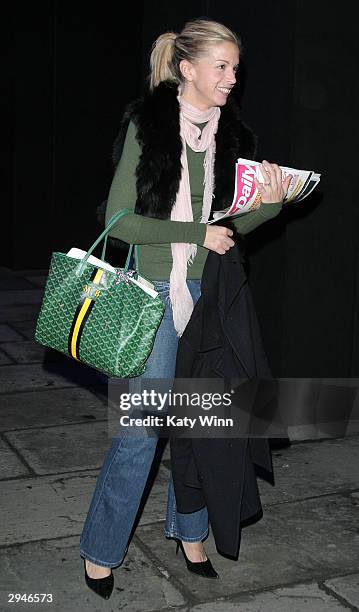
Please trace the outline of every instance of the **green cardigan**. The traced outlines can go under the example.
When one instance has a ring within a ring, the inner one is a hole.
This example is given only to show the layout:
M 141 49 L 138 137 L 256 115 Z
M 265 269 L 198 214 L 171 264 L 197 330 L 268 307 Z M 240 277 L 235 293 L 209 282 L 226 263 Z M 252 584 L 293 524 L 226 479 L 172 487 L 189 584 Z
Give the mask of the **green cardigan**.
M 139 245 L 137 266 L 141 274 L 151 280 L 169 280 L 172 264 L 171 243 L 184 242 L 197 244 L 197 254 L 192 264 L 188 266 L 187 279 L 200 279 L 208 251 L 203 245 L 207 228 L 206 224 L 199 222 L 201 216 L 203 192 L 203 170 L 204 153 L 194 151 L 187 146 L 187 154 L 191 193 L 193 216 L 193 222 L 184 222 L 156 219 L 133 213 L 127 215 L 111 230 L 110 235 L 126 242 Z M 136 177 L 135 173 L 141 151 L 136 136 L 136 129 L 134 123 L 130 122 L 127 132 L 122 155 L 114 176 L 107 201 L 106 218 L 106 224 L 113 214 L 124 208 L 134 209 L 137 197 L 136 192 Z M 282 203 L 263 204 L 259 209 L 234 219 L 233 223 L 239 233 L 245 235 L 267 220 L 276 216 L 281 211 Z

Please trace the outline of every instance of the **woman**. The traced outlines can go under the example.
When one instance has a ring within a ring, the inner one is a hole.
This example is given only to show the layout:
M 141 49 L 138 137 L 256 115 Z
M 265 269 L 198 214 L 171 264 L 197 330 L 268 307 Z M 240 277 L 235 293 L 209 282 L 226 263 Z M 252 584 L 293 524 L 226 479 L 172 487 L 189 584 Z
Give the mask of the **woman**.
M 223 226 L 205 225 L 211 211 L 225 208 L 232 202 L 234 163 L 238 157 L 254 157 L 254 139 L 250 131 L 241 121 L 234 101 L 228 102 L 236 77 L 239 60 L 240 43 L 236 35 L 221 23 L 199 19 L 187 23 L 179 35 L 168 31 L 154 42 L 151 56 L 150 91 L 144 98 L 131 104 L 125 113 L 115 151 L 119 161 L 107 201 L 106 221 L 121 208 L 132 208 L 134 212 L 124 217 L 111 234 L 115 238 L 139 245 L 137 263 L 142 275 L 151 280 L 164 299 L 166 308 L 144 376 L 150 378 L 172 379 L 174 375 L 178 340 L 185 328 L 200 293 L 201 275 L 209 249 L 223 256 L 234 245 L 233 230 Z M 104 461 L 81 537 L 80 552 L 85 561 L 85 575 L 88 586 L 107 599 L 113 587 L 112 568 L 121 564 L 126 553 L 129 539 L 156 449 L 156 438 L 121 436 L 114 439 Z M 209 578 L 218 577 L 205 553 L 202 542 L 208 535 L 208 516 L 206 508 L 190 514 L 177 513 L 173 485 L 170 481 L 169 488 L 165 535 L 178 541 L 190 571 Z M 267 179 L 264 185 L 258 185 L 264 206 L 233 222 L 238 233 L 245 234 L 280 212 L 290 177 L 283 181 L 279 166 L 263 161 L 262 169 Z M 130 391 L 134 391 L 140 383 L 139 377 L 130 381 Z

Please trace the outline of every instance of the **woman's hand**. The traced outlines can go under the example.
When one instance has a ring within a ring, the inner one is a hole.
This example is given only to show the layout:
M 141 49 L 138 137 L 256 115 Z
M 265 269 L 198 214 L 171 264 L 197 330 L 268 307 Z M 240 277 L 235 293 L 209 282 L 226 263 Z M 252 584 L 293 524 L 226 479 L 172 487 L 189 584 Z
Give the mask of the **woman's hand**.
M 260 193 L 262 203 L 275 203 L 282 202 L 287 192 L 292 176 L 293 175 L 288 175 L 283 181 L 282 172 L 278 165 L 270 163 L 263 159 L 263 163 L 259 165 L 261 173 L 264 179 L 264 183 L 260 183 L 256 178 L 254 179 L 256 186 Z
M 207 227 L 205 239 L 203 246 L 208 249 L 222 255 L 232 247 L 235 245 L 235 242 L 229 237 L 233 235 L 233 231 L 225 227 L 221 226 L 208 225 Z

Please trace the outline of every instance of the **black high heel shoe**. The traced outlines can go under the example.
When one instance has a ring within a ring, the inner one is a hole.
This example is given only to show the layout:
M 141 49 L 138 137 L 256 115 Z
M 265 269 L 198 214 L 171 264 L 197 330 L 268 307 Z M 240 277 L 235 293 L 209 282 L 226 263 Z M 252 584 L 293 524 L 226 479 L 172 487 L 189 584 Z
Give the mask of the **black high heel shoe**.
M 204 578 L 218 579 L 219 577 L 218 573 L 214 569 L 209 559 L 203 562 L 193 562 L 189 560 L 185 553 L 182 541 L 176 539 L 177 544 L 176 549 L 176 553 L 177 555 L 180 548 L 185 559 L 187 570 L 199 576 L 206 577 Z
M 114 585 L 114 577 L 112 571 L 110 575 L 106 577 L 102 578 L 95 579 L 90 577 L 87 573 L 86 566 L 86 562 L 84 558 L 85 581 L 88 587 L 97 594 L 101 597 L 105 599 L 109 599 L 112 593 Z

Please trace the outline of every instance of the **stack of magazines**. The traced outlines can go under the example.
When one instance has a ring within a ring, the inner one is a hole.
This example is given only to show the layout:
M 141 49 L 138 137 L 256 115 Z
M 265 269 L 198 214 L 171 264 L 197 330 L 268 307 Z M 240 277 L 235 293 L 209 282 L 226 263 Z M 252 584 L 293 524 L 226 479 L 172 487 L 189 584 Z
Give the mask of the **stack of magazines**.
M 213 213 L 213 220 L 209 221 L 210 224 L 223 218 L 232 217 L 247 213 L 260 207 L 261 203 L 261 197 L 253 179 L 255 178 L 262 184 L 264 181 L 260 168 L 260 163 L 255 161 L 242 158 L 238 158 L 235 168 L 235 187 L 233 201 L 229 208 L 221 211 L 217 211 Z M 314 189 L 320 181 L 320 174 L 307 170 L 301 170 L 283 166 L 279 166 L 282 172 L 283 181 L 288 175 L 292 175 L 288 190 L 283 202 L 283 204 L 299 202 L 308 196 Z

